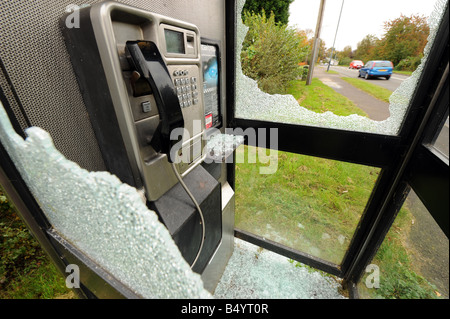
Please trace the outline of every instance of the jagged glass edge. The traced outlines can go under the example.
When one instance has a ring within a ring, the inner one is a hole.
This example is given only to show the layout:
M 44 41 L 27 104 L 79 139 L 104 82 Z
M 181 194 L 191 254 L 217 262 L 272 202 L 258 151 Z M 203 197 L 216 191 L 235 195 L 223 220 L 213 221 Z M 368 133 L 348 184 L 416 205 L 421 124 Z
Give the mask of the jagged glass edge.
M 157 215 L 146 207 L 136 189 L 122 182 L 115 176 L 107 172 L 90 172 L 64 157 L 54 146 L 50 134 L 36 126 L 26 129 L 27 138 L 25 140 L 15 132 L 3 107 L 0 102 L 0 140 L 44 213 L 56 232 L 112 275 L 138 294 L 145 298 L 211 298 L 210 293 L 205 290 L 200 276 L 192 271 L 184 259 L 166 228 L 158 220 Z
M 420 78 L 427 60 L 440 23 L 442 19 L 447 0 L 437 0 L 429 20 L 430 31 L 427 44 L 424 49 L 424 55 L 419 66 L 408 79 L 403 82 L 391 96 L 389 105 L 390 117 L 382 121 L 376 121 L 360 115 L 338 116 L 329 111 L 322 113 L 316 113 L 301 106 L 292 95 L 269 94 L 262 91 L 258 88 L 257 82 L 243 74 L 240 60 L 242 45 L 249 28 L 243 24 L 241 18 L 241 12 L 246 0 L 238 0 L 236 14 L 236 98 L 235 116 L 239 118 L 263 120 L 277 122 L 315 126 L 388 135 L 398 135 L 415 90 L 417 83 Z

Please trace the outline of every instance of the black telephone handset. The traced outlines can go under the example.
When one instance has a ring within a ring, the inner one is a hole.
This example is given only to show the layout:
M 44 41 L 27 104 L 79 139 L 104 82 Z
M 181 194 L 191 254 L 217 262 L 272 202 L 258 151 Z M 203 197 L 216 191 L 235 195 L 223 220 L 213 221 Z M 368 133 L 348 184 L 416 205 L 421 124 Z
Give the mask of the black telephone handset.
M 184 121 L 179 101 L 168 69 L 155 43 L 150 41 L 127 41 L 126 46 L 127 57 L 136 71 L 139 73 L 140 77 L 146 80 L 150 86 L 156 102 L 160 117 L 160 121 L 155 133 L 152 138 L 150 144 L 157 152 L 161 152 L 167 154 L 168 161 L 172 164 L 173 160 L 170 155 L 170 149 L 181 140 L 181 136 L 176 140 L 171 140 L 170 135 L 173 129 L 184 127 Z

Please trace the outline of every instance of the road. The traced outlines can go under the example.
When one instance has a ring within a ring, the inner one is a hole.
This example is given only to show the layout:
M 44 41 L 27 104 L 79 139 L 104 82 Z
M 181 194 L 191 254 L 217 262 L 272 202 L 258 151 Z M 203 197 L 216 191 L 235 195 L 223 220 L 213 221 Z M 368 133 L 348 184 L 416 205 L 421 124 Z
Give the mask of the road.
M 387 89 L 393 92 L 399 87 L 401 83 L 410 76 L 398 74 L 393 74 L 389 80 L 387 80 L 384 78 L 375 78 L 367 80 L 363 78 L 359 78 L 362 81 L 369 81 L 370 83 L 378 85 Z M 348 67 L 338 66 L 331 66 L 330 69 L 331 70 L 338 72 L 341 76 L 345 76 L 349 77 L 358 78 L 358 70 L 350 69 Z

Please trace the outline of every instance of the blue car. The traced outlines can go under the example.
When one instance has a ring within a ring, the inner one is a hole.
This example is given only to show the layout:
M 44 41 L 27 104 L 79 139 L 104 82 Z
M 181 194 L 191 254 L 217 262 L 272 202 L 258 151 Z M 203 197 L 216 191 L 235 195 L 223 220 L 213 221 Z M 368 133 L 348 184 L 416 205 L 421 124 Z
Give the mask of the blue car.
M 388 81 L 391 76 L 393 71 L 393 63 L 390 61 L 382 61 L 379 60 L 375 61 L 369 61 L 359 70 L 358 77 L 363 77 L 366 79 L 380 77 L 385 77 Z

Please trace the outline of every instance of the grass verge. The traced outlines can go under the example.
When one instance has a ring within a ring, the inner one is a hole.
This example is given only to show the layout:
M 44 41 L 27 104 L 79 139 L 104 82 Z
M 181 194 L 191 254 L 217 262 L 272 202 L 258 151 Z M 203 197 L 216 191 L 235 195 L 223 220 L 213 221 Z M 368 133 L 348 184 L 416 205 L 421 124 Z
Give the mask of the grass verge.
M 415 71 L 402 71 L 394 70 L 393 73 L 396 74 L 401 74 L 410 76 Z
M 410 230 L 413 218 L 410 210 L 404 206 L 400 211 L 396 219 L 371 263 L 379 267 L 380 275 L 380 283 L 378 289 L 372 288 L 367 288 L 366 281 L 369 274 L 364 275 L 357 287 L 362 298 L 379 299 L 377 298 L 390 299 L 439 299 L 440 295 L 437 288 L 417 272 L 408 251 L 403 243 L 405 242 Z
M 359 89 L 363 91 L 384 102 L 389 103 L 389 98 L 393 92 L 380 86 L 369 83 L 358 78 L 342 77 L 342 79 Z
M 333 70 L 329 70 L 325 72 L 328 74 L 335 74 L 339 75 L 339 72 Z
M 243 153 L 247 159 L 249 153 L 256 153 L 256 163 L 236 163 L 236 227 L 246 230 L 334 263 L 340 264 L 359 221 L 379 173 L 379 169 L 365 166 L 279 151 L 271 150 L 271 160 L 277 160 L 277 170 L 274 174 L 262 175 L 258 172 L 261 166 L 268 166 L 259 161 L 259 152 L 266 152 L 265 149 L 243 146 L 237 150 L 237 156 Z
M 322 113 L 328 111 L 330 111 L 337 115 L 346 116 L 353 114 L 357 114 L 363 116 L 367 116 L 367 114 L 359 108 L 351 101 L 346 97 L 336 93 L 333 89 L 322 83 L 318 78 L 313 78 L 310 85 L 305 85 L 305 81 L 296 80 L 291 82 L 289 87 L 286 93 L 293 95 L 300 105 L 317 113 Z

